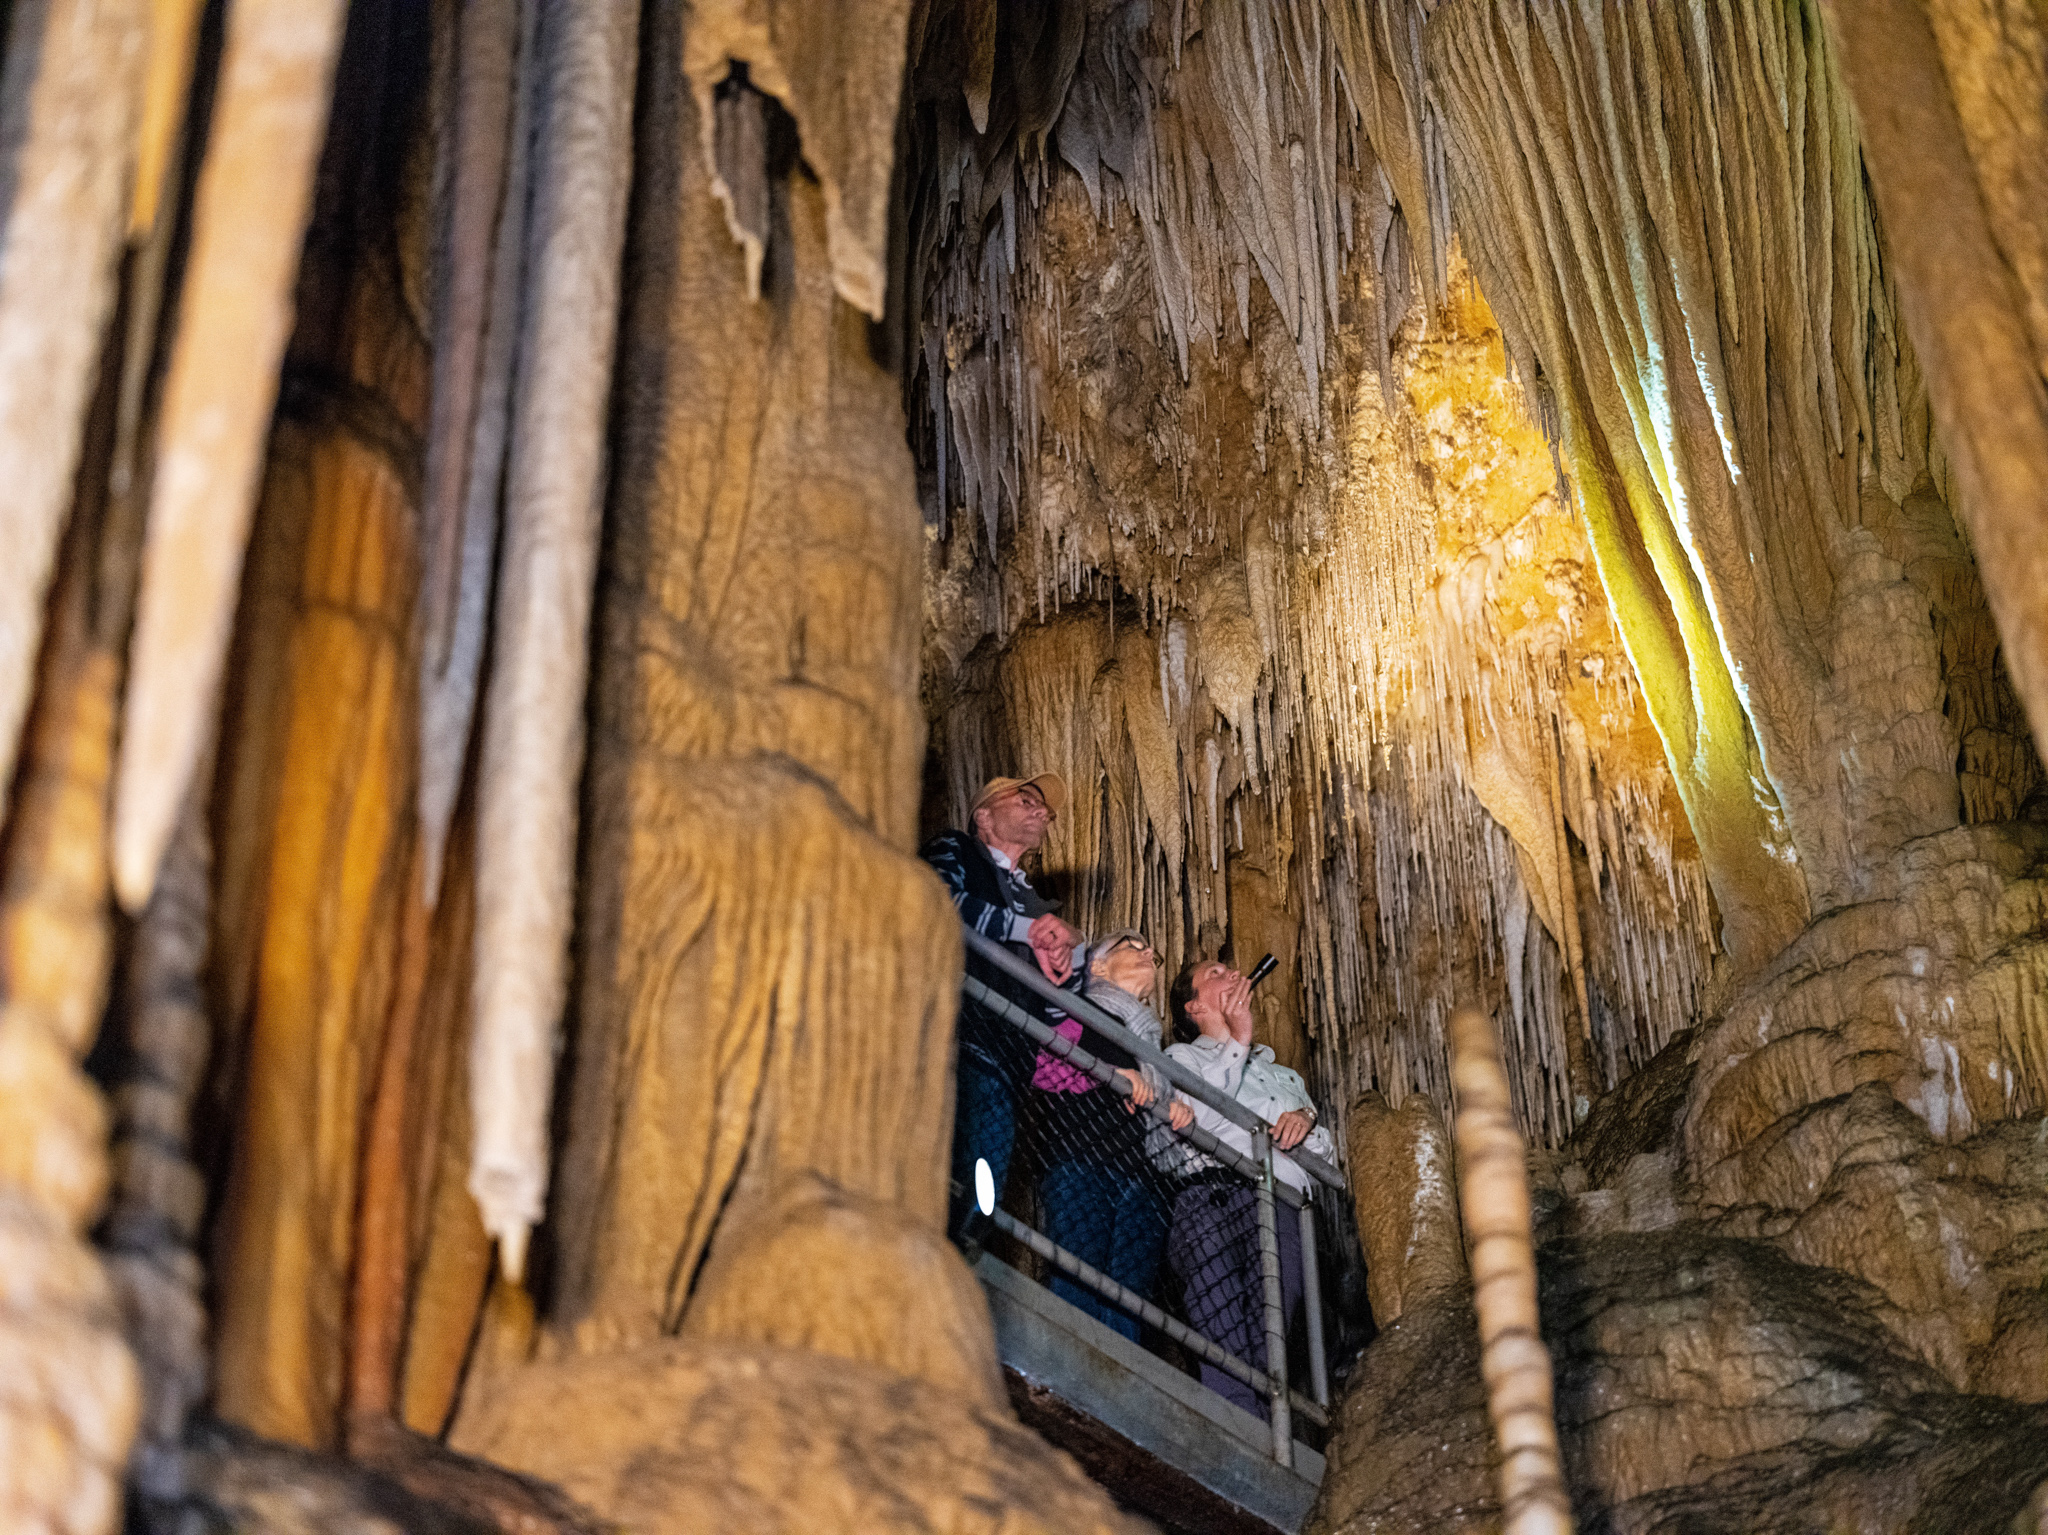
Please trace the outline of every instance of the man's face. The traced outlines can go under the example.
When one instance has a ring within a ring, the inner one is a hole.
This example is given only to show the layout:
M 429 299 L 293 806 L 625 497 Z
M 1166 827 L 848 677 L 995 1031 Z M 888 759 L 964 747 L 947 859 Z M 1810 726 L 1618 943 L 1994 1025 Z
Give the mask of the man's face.
M 986 816 L 985 842 L 1034 850 L 1040 846 L 1055 816 L 1036 784 L 1027 783 L 1002 793 L 983 807 L 976 819 Z

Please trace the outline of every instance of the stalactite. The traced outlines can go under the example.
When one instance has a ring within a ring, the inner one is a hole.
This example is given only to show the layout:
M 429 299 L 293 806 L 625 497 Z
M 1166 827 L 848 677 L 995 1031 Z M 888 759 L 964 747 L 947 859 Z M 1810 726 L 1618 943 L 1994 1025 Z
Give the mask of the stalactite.
M 538 43 L 543 82 L 537 120 L 528 282 L 506 489 L 506 526 L 485 726 L 479 812 L 476 1019 L 470 1064 L 475 1131 L 471 1185 L 508 1277 L 522 1274 L 528 1233 L 542 1213 L 548 1177 L 548 1120 L 571 920 L 589 626 L 603 488 L 604 444 L 628 189 L 638 9 L 619 0 L 593 6 L 559 0 L 543 10 Z
M 10 782 L 33 689 L 45 600 L 69 505 L 86 407 L 115 290 L 115 269 L 129 212 L 127 199 L 150 27 L 148 0 L 25 0 L 10 8 L 4 74 L 0 74 L 0 130 L 4 130 L 7 202 L 0 234 L 0 457 L 8 476 L 7 556 L 0 563 L 0 787 Z
M 192 242 L 180 304 L 180 326 L 166 381 L 115 792 L 115 889 L 127 910 L 145 904 L 214 714 L 282 356 L 290 327 L 293 278 L 306 225 L 345 7 L 339 0 L 241 0 L 229 18 L 217 102 L 194 206 Z
M 1887 338 L 1897 330 L 1844 96 L 1820 30 L 1776 5 L 1747 5 L 1691 23 L 1653 7 L 1544 6 L 1453 0 L 1429 22 L 1429 71 L 1451 124 L 1453 190 L 1476 267 L 1518 354 L 1532 356 L 1559 391 L 1565 447 L 1609 594 L 1701 845 L 1739 963 L 1759 965 L 1816 911 L 1868 893 L 1901 842 L 1955 824 L 1954 742 L 1939 715 L 1938 665 L 1908 665 L 1891 654 L 1914 638 L 1897 569 L 1875 562 L 1859 509 L 1866 476 L 1899 497 L 1934 451 L 1900 416 L 1915 373 Z M 1884 741 L 1894 772 L 1838 782 L 1843 743 Z M 1855 671 L 1883 646 L 1894 684 L 1860 687 Z M 1638 81 L 1674 107 L 1647 111 Z
M 432 418 L 429 426 L 424 500 L 423 611 L 429 656 L 437 669 L 446 663 L 456 614 L 464 541 L 463 513 L 472 472 L 470 458 L 482 386 L 494 268 L 507 207 L 519 209 L 518 189 L 508 170 L 516 140 L 514 105 L 522 7 L 514 0 L 490 0 L 462 7 L 453 44 L 454 98 L 440 148 L 448 164 L 436 177 L 447 184 L 445 223 L 435 246 L 437 264 Z
M 204 0 L 151 0 L 147 66 L 141 107 L 129 233 L 132 239 L 143 238 L 175 209 L 181 143 Z
M 1172 610 L 1150 634 L 1086 607 L 1011 637 L 996 666 L 994 684 L 960 674 L 940 734 L 955 816 L 987 774 L 1027 761 L 1068 774 L 1085 796 L 1070 824 L 1054 827 L 1045 866 L 1076 875 L 1071 915 L 1096 926 L 1144 925 L 1171 960 L 1226 935 L 1227 887 L 1210 876 L 1233 832 L 1263 800 L 1269 819 L 1306 787 L 1284 906 L 1298 915 L 1302 1029 L 1341 1119 L 1342 1105 L 1366 1089 L 1447 1099 L 1449 999 L 1470 982 L 1524 995 L 1509 1036 L 1515 1111 L 1533 1139 L 1554 1144 L 1570 1132 L 1585 1104 L 1685 1026 L 1702 991 L 1716 936 L 1683 816 L 1537 425 L 1521 409 L 1500 339 L 1455 263 L 1454 302 L 1439 310 L 1426 337 L 1410 323 L 1390 352 L 1397 415 L 1385 415 L 1386 389 L 1368 373 L 1346 398 L 1345 459 L 1312 470 L 1275 533 L 1248 513 L 1236 547 L 1205 554 L 1165 575 L 1145 541 L 1117 548 L 1119 582 L 1166 589 Z M 1048 454 L 1035 513 L 1053 551 L 1010 553 L 1009 569 L 1075 570 L 1053 584 L 1074 591 L 1098 569 L 1085 496 L 1102 496 L 1109 519 L 1157 516 L 1155 484 L 1102 452 L 1084 475 Z M 1519 921 L 1524 936 L 1509 965 L 1489 960 Z M 1086 369 L 1071 394 L 1109 393 Z M 1216 405 L 1216 374 L 1188 393 Z M 1530 932 L 1522 867 L 1542 921 Z M 1597 775 L 1610 822 L 1603 831 L 1591 788 Z
M 440 895 L 443 851 L 470 741 L 489 615 L 523 272 L 528 151 L 537 70 L 530 66 L 539 5 L 529 0 L 491 0 L 463 8 L 456 43 L 455 102 L 442 147 L 449 160 L 445 233 L 439 243 L 434 384 L 425 476 L 421 704 L 420 820 L 426 900 L 431 906 Z
M 1294 343 L 1293 376 L 1273 379 L 1275 403 L 1291 436 L 1313 440 L 1322 432 L 1323 374 L 1354 237 L 1353 205 L 1376 176 L 1352 92 L 1366 40 L 1347 13 L 1330 17 L 1318 3 L 1293 2 L 1221 13 L 1183 39 L 1166 12 L 1128 14 L 1090 31 L 1084 46 L 1049 31 L 1041 43 L 1055 58 L 1014 50 L 1004 92 L 1041 78 L 1071 82 L 1046 93 L 1061 104 L 1049 140 L 1084 183 L 1097 226 L 1113 227 L 1120 202 L 1133 213 L 1147 255 L 1130 301 L 1146 302 L 1185 379 L 1198 353 L 1249 333 L 1252 271 Z M 926 359 L 925 381 L 908 380 L 908 398 L 948 402 L 925 426 L 935 450 L 958 460 L 962 502 L 985 520 L 991 552 L 1001 506 L 1023 517 L 1032 507 L 1041 425 L 1041 366 L 1024 366 L 1023 353 L 1055 351 L 1032 336 L 1058 324 L 1046 300 L 1059 281 L 1053 256 L 1018 209 L 1039 204 L 1037 159 L 1019 152 L 1015 109 L 998 110 L 994 143 L 951 100 L 937 104 L 937 158 L 918 167 L 920 204 L 913 215 L 913 287 L 906 324 L 924 329 L 914 354 Z M 980 13 L 962 8 L 937 14 L 925 33 L 925 54 L 936 62 Z M 1162 443 L 1163 457 L 1186 467 L 1186 452 Z M 1126 120 L 1134 94 L 1138 121 Z

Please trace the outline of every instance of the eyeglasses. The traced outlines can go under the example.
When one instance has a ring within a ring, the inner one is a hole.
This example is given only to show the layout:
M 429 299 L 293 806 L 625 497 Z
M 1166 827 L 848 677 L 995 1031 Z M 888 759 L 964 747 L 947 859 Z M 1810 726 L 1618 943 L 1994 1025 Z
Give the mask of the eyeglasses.
M 1030 807 L 1046 810 L 1049 820 L 1056 819 L 1056 812 L 1052 811 L 1042 792 L 1035 785 L 1026 784 L 1019 787 L 1014 793 Z
M 1127 947 L 1134 950 L 1144 957 L 1157 961 L 1158 957 L 1156 949 L 1143 939 L 1122 938 L 1112 945 L 1109 952 L 1114 952 L 1119 949 Z

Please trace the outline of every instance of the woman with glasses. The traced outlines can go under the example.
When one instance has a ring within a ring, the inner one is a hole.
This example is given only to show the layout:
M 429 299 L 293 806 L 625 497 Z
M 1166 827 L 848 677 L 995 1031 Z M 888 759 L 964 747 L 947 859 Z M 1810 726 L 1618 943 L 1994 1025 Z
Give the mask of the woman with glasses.
M 1190 1122 L 1193 1114 L 1156 1067 L 1138 1062 L 1130 1053 L 1068 1021 L 1058 1029 L 1120 1072 L 1131 1088 L 1128 1098 L 1046 1051 L 1039 1054 L 1031 1085 L 1047 1233 L 1054 1242 L 1136 1293 L 1151 1299 L 1165 1244 L 1170 1186 L 1145 1156 L 1146 1105 L 1163 1104 L 1176 1128 Z M 1121 929 L 1092 944 L 1085 998 L 1148 1043 L 1159 1046 L 1162 1025 L 1150 1002 L 1157 990 L 1159 956 L 1139 932 Z M 1134 1342 L 1140 1333 L 1137 1320 L 1070 1278 L 1061 1275 L 1053 1280 L 1054 1292 Z

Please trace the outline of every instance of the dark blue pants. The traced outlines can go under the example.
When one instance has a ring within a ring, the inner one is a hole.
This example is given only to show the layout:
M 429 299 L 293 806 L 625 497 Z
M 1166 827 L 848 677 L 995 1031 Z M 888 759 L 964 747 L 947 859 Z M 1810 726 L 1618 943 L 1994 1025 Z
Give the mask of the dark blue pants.
M 988 1161 L 999 1199 L 1015 1145 L 1017 1122 L 1016 1089 L 1008 1079 L 965 1053 L 959 1058 L 950 1178 L 962 1191 L 951 1198 L 948 1231 L 957 1241 L 974 1206 L 976 1160 Z
M 1167 1237 L 1166 1204 L 1140 1171 L 1070 1159 L 1048 1168 L 1041 1184 L 1048 1236 L 1057 1244 L 1149 1301 Z M 1053 1292 L 1134 1342 L 1141 1331 L 1138 1320 L 1074 1280 L 1060 1274 L 1051 1281 Z
M 1167 1260 L 1181 1280 L 1188 1322 L 1196 1331 L 1261 1371 L 1266 1368 L 1266 1317 L 1255 1191 L 1247 1185 L 1221 1183 L 1188 1187 L 1176 1196 L 1167 1246 Z M 1303 1292 L 1299 1218 L 1297 1210 L 1276 1199 L 1275 1220 L 1282 1287 L 1282 1315 L 1289 1327 L 1300 1309 Z M 1265 1417 L 1267 1409 L 1250 1387 L 1206 1361 L 1199 1368 L 1203 1384 L 1255 1415 Z

